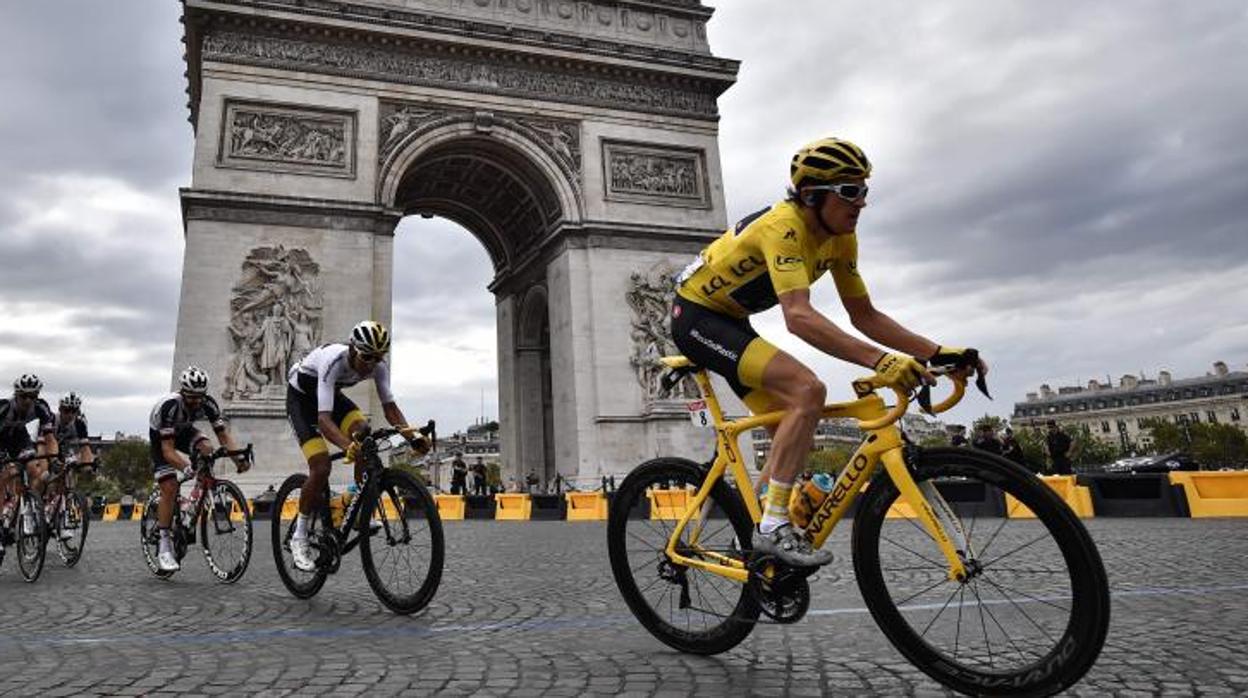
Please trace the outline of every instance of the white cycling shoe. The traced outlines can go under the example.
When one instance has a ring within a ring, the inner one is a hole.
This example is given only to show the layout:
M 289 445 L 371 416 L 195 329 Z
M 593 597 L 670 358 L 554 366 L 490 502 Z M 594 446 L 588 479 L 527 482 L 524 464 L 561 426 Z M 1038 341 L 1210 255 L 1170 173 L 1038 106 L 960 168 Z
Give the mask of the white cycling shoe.
M 159 569 L 163 572 L 175 572 L 180 570 L 180 565 L 172 551 L 159 552 L 157 561 Z
M 294 567 L 298 570 L 305 572 L 312 572 L 316 571 L 316 558 L 315 554 L 306 538 L 292 538 L 290 541 L 290 548 Z

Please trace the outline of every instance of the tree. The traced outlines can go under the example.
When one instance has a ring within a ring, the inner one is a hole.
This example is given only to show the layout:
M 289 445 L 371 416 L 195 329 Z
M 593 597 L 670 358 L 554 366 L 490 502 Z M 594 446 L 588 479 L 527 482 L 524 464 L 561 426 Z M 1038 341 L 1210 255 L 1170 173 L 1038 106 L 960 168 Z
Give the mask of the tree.
M 813 472 L 823 472 L 835 475 L 844 467 L 855 450 L 847 444 L 839 444 L 833 443 L 811 451 L 807 463 L 807 468 Z
M 1112 462 L 1121 456 L 1121 450 L 1118 445 L 1102 441 L 1093 436 L 1088 425 L 1080 424 L 1073 428 L 1067 427 L 1074 443 L 1075 452 L 1073 463 L 1078 466 L 1098 466 Z
M 1148 431 L 1152 441 L 1152 451 L 1158 455 L 1180 451 L 1188 453 L 1205 467 L 1221 467 L 1241 465 L 1248 461 L 1248 437 L 1239 429 L 1231 425 L 1193 422 L 1175 423 L 1155 418 L 1144 421 L 1141 426 Z
M 1034 472 L 1044 473 L 1048 466 L 1048 460 L 1045 434 L 1043 430 L 1038 428 L 1021 428 L 1016 430 L 1014 435 L 1022 449 L 1026 466 Z
M 107 479 L 115 483 L 120 494 L 135 494 L 142 497 L 153 486 L 152 463 L 147 440 L 120 440 L 103 455 L 100 475 L 96 479 Z
M 991 427 L 992 433 L 997 434 L 1003 431 L 1005 425 L 1004 420 L 1000 417 L 986 414 L 974 421 L 972 427 L 972 433 L 978 433 L 982 427 L 986 425 Z

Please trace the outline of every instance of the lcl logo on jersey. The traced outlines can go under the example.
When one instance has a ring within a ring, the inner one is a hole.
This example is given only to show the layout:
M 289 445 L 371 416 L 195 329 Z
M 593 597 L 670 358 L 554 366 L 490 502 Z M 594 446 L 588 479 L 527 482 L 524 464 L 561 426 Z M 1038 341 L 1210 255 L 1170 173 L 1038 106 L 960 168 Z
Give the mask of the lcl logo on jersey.
M 779 269 L 791 268 L 800 266 L 804 263 L 804 259 L 801 257 L 777 255 L 775 262 L 776 267 Z
M 703 294 L 709 296 L 717 291 L 729 286 L 729 282 L 721 276 L 717 275 L 708 282 L 701 286 L 701 290 Z
M 760 268 L 765 265 L 765 260 L 751 255 L 745 259 L 741 260 L 732 266 L 730 269 L 736 278 L 740 278 L 753 271 Z

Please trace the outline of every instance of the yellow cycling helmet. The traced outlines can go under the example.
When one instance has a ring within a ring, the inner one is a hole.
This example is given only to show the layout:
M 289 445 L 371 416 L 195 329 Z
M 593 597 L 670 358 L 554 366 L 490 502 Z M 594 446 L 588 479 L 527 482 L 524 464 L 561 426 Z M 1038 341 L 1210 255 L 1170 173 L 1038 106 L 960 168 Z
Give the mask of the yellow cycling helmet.
M 830 137 L 817 140 L 802 147 L 792 158 L 790 172 L 792 186 L 796 189 L 813 184 L 819 184 L 842 178 L 861 177 L 865 178 L 870 176 L 871 164 L 862 150 L 851 142 L 838 138 Z

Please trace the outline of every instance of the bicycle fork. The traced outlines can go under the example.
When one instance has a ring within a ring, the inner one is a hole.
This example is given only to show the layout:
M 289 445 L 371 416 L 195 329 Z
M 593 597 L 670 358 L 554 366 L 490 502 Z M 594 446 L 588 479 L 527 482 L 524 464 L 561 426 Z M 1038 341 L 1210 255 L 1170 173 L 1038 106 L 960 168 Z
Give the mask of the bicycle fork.
M 899 491 L 901 501 L 909 504 L 924 529 L 937 544 L 949 565 L 948 579 L 964 583 L 977 566 L 975 556 L 959 518 L 932 481 L 928 480 L 920 484 L 915 482 L 909 471 L 902 448 L 892 448 L 881 453 L 881 459 L 890 478 Z

